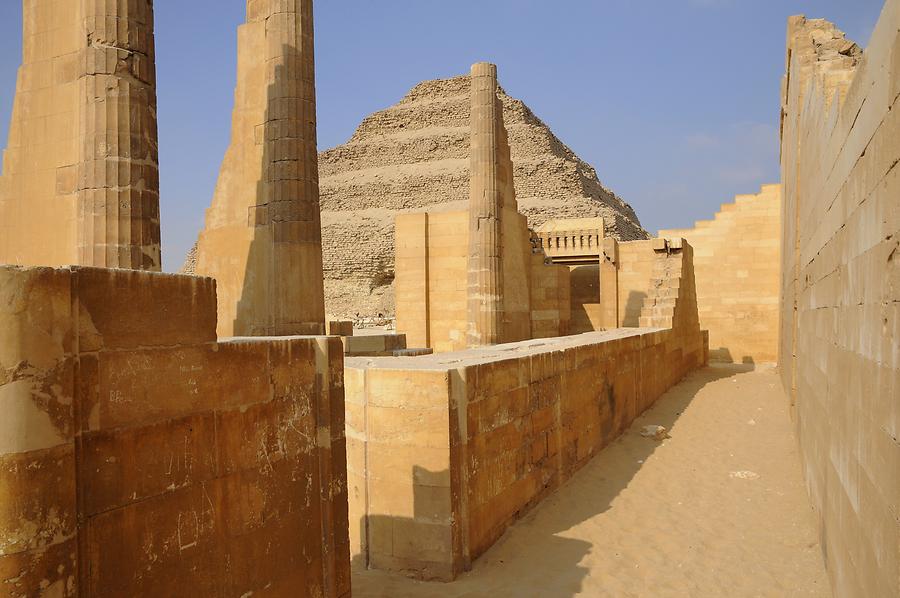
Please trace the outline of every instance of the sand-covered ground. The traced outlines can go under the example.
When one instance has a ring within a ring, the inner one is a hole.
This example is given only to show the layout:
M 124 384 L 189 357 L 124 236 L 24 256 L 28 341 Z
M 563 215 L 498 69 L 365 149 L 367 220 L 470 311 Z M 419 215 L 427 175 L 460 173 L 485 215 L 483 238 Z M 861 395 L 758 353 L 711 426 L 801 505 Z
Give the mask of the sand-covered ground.
M 469 572 L 451 584 L 423 583 L 376 571 L 355 571 L 353 581 L 353 598 L 380 597 L 494 597 L 645 596 L 650 597 L 831 596 L 802 475 L 788 410 L 788 402 L 772 369 L 750 371 L 740 366 L 717 366 L 694 373 L 665 396 L 622 437 L 596 457 L 577 476 L 518 523 Z M 640 436 L 641 427 L 656 424 L 668 427 L 672 438 L 660 442 Z

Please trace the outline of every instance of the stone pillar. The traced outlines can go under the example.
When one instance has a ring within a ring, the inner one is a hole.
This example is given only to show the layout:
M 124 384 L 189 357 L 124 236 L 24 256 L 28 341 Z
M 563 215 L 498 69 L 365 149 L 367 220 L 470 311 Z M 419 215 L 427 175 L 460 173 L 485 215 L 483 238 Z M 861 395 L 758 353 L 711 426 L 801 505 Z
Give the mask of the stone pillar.
M 221 169 L 215 195 L 198 242 L 195 273 L 217 279 L 219 302 L 219 336 L 320 335 L 325 333 L 323 270 L 317 163 L 313 15 L 313 0 L 247 0 L 247 20 L 238 33 L 238 68 L 231 143 Z
M 298 334 L 324 334 L 324 298 L 321 229 L 319 204 L 314 59 L 313 0 L 297 0 L 286 10 L 277 2 L 265 2 L 267 110 L 264 125 L 264 159 L 261 192 L 257 197 L 260 216 L 254 225 L 270 228 L 266 235 L 271 261 L 271 269 L 268 279 L 271 308 L 267 334 L 283 335 Z
M 500 166 L 500 144 L 503 135 L 502 106 L 497 95 L 498 86 L 496 65 L 479 62 L 471 68 L 471 107 L 470 126 L 471 144 L 470 157 L 469 244 L 467 278 L 468 346 L 474 347 L 500 343 L 503 318 L 503 288 L 501 221 L 504 182 Z
M 152 0 L 111 1 L 107 0 L 30 0 L 23 3 L 23 53 L 0 180 L 0 263 L 46 266 L 80 265 L 151 270 L 160 270 L 159 186 Z
M 160 245 L 158 152 L 156 109 L 156 88 L 152 0 L 110 2 L 106 0 L 84 0 L 83 33 L 86 45 L 79 84 L 82 156 L 77 173 L 77 225 L 76 236 L 78 264 L 99 267 L 159 270 L 161 264 Z
M 409 347 L 432 347 L 430 334 L 431 328 L 429 274 L 429 229 L 430 215 L 426 212 L 406 214 L 398 214 L 395 221 L 395 298 L 397 331 L 406 334 Z

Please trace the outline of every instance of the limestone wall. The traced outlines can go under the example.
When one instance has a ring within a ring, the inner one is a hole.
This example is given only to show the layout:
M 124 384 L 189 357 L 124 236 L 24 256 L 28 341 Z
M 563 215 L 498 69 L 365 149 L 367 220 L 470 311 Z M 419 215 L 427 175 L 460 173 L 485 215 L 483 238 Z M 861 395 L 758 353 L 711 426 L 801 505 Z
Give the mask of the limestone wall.
M 658 327 L 693 330 L 700 327 L 697 305 L 697 296 L 694 265 L 694 249 L 685 239 L 675 239 L 653 240 L 655 260 L 648 295 L 644 302 L 639 322 L 641 327 Z
M 574 285 L 570 283 L 571 272 L 567 267 L 548 267 L 542 252 L 531 254 L 531 273 L 530 290 L 531 312 L 531 338 L 547 338 L 567 335 L 572 333 L 572 301 L 570 297 Z
M 829 23 L 796 17 L 790 20 L 783 104 L 782 165 L 784 203 L 782 333 L 779 362 L 784 384 L 791 394 L 808 489 L 819 519 L 823 550 L 836 596 L 900 596 L 900 401 L 900 167 L 900 0 L 888 0 L 864 55 Z
M 423 213 L 404 215 L 397 218 L 396 229 L 396 241 L 397 330 L 406 334 L 410 346 L 433 348 L 437 353 L 466 348 L 467 297 L 466 290 L 467 280 L 468 212 L 462 211 L 443 214 Z
M 665 256 L 658 256 L 653 249 L 654 240 L 618 243 L 617 268 L 618 320 L 618 327 L 640 327 L 640 318 L 645 302 L 651 291 L 651 285 L 654 278 L 655 264 Z M 603 304 L 608 300 L 602 298 Z
M 108 3 L 96 0 L 34 0 L 23 3 L 23 61 L 19 70 L 8 141 L 0 168 L 0 263 L 27 265 L 82 265 L 153 270 L 160 270 L 159 190 L 155 62 L 152 0 Z
M 775 362 L 777 358 L 781 251 L 781 185 L 766 185 L 759 194 L 738 196 L 734 203 L 723 204 L 713 220 L 697 222 L 693 229 L 661 230 L 658 237 L 684 237 L 694 247 L 698 308 L 702 327 L 710 331 L 710 357 L 716 361 L 754 363 Z
M 695 296 L 687 291 L 677 298 L 672 328 L 622 329 L 551 339 L 544 339 L 411 359 L 348 359 L 345 367 L 351 540 L 352 552 L 361 564 L 427 579 L 451 580 L 491 546 L 509 525 L 559 486 L 690 370 L 706 362 L 706 340 L 698 325 Z M 684 265 L 683 277 L 691 278 L 689 251 L 676 263 Z
M 561 268 L 543 263 L 532 259 L 532 248 L 526 216 L 511 208 L 505 208 L 501 224 L 504 247 L 502 259 L 504 272 L 503 281 L 503 293 L 504 307 L 501 342 L 511 342 L 533 338 L 532 322 L 534 318 L 532 298 L 533 281 L 538 278 L 556 277 L 558 281 L 564 275 Z M 551 306 L 547 303 L 555 297 L 544 295 L 544 309 L 554 309 L 558 312 L 566 307 L 558 305 Z M 554 272 L 541 272 L 545 269 L 550 269 Z M 557 335 L 561 333 L 557 328 Z
M 216 343 L 215 283 L 211 279 L 111 270 L 0 267 L 0 480 L 0 596 L 175 596 L 189 591 L 203 596 L 239 596 L 262 591 L 275 596 L 295 596 L 298 587 L 322 597 L 350 596 L 341 343 L 338 338 L 286 338 L 275 340 Z
M 600 285 L 600 266 L 596 264 L 569 265 L 570 275 L 570 297 L 571 327 L 570 332 L 574 334 L 603 329 L 602 303 Z

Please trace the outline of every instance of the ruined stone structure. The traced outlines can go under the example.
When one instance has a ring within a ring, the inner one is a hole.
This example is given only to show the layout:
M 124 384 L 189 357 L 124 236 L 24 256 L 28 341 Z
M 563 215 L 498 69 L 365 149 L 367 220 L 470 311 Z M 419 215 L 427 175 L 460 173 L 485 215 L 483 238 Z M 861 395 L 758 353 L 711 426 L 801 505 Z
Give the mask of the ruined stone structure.
M 0 266 L 0 501 L 0 596 L 176 596 L 187 592 L 205 596 L 239 596 L 257 592 L 293 597 L 301 587 L 310 595 L 332 598 L 350 596 L 343 391 L 343 351 L 338 338 L 291 338 L 216 342 L 216 284 L 211 279 L 91 268 L 49 269 Z
M 739 196 L 734 204 L 724 204 L 714 220 L 699 222 L 694 229 L 663 230 L 656 241 L 662 250 L 667 239 L 687 238 L 694 248 L 699 313 L 702 327 L 710 332 L 711 358 L 718 361 L 734 361 L 754 363 L 773 363 L 776 359 L 778 318 L 780 255 L 780 185 L 767 185 L 757 196 Z M 620 243 L 615 239 L 603 236 L 603 224 L 596 219 L 551 220 L 534 230 L 540 247 L 551 263 L 569 266 L 571 309 L 569 332 L 573 334 L 623 326 L 643 326 L 641 319 L 667 301 L 659 289 L 636 290 L 634 285 L 646 280 L 651 262 L 641 259 L 637 243 Z M 620 259 L 620 251 L 625 253 L 625 261 Z
M 527 227 L 526 217 L 518 212 L 509 146 L 497 84 L 496 66 L 481 62 L 473 66 L 470 91 L 471 103 L 470 199 L 465 212 L 398 214 L 396 227 L 397 325 L 413 345 L 443 351 L 567 334 L 569 319 L 568 268 L 545 263 L 545 257 Z
M 569 282 L 570 312 L 569 333 L 574 334 L 616 327 L 617 308 L 613 303 L 616 291 L 608 288 L 607 296 L 607 308 L 612 308 L 611 319 L 604 320 L 603 305 L 601 298 L 601 261 L 603 257 L 604 244 L 615 244 L 615 238 L 605 238 L 603 218 L 580 218 L 552 220 L 534 228 L 535 240 L 542 253 L 554 264 L 564 265 L 569 268 Z
M 900 116 L 900 0 L 887 0 L 865 54 L 829 22 L 795 17 L 789 23 L 786 73 L 782 103 L 783 262 L 779 364 L 785 387 L 790 391 L 808 487 L 820 526 L 823 551 L 836 596 L 900 596 L 900 401 Z
M 565 482 L 689 372 L 713 358 L 754 363 L 777 361 L 789 397 L 805 473 L 835 594 L 848 597 L 900 596 L 900 77 L 900 0 L 888 0 L 865 53 L 826 20 L 790 19 L 782 107 L 782 182 L 723 206 L 714 219 L 649 240 L 632 212 L 523 105 L 500 90 L 495 65 L 476 64 L 470 76 L 419 85 L 397 106 L 369 117 L 347 145 L 324 153 L 327 247 L 333 297 L 352 307 L 379 287 L 386 298 L 395 267 L 398 334 L 355 335 L 351 321 L 326 323 L 316 133 L 312 0 L 247 0 L 247 22 L 241 27 L 232 139 L 193 259 L 196 277 L 158 274 L 160 256 L 152 1 L 34 0 L 25 3 L 24 56 L 0 184 L 0 596 L 263 595 L 350 598 L 350 553 L 361 565 L 430 580 L 453 580 L 490 548 L 512 524 Z M 362 280 L 367 291 L 344 298 Z
M 620 244 L 648 265 L 643 283 L 626 291 L 649 294 L 651 288 L 666 288 L 669 304 L 649 313 L 649 327 L 522 342 L 412 359 L 348 359 L 345 366 L 351 542 L 353 557 L 369 567 L 390 570 L 425 579 L 452 580 L 490 547 L 513 522 L 561 485 L 687 372 L 706 363 L 707 339 L 699 327 L 690 244 L 679 239 L 668 242 L 645 241 Z
M 28 265 L 81 265 L 148 270 L 160 270 L 159 189 L 153 21 L 153 8 L 151 0 L 112 3 L 95 0 L 73 0 L 65 3 L 42 0 L 23 3 L 23 63 L 19 71 L 8 143 L 3 155 L 0 179 L 0 263 Z
M 754 363 L 774 363 L 777 359 L 781 253 L 781 185 L 765 185 L 759 194 L 738 196 L 734 203 L 724 204 L 713 220 L 697 222 L 693 229 L 672 229 L 659 231 L 660 238 L 685 237 L 694 248 L 696 279 L 701 326 L 710 331 L 710 358 L 715 361 Z
M 213 202 L 206 215 L 206 225 L 198 240 L 194 273 L 217 279 L 220 336 L 241 335 L 323 334 L 325 325 L 321 235 L 318 190 L 312 0 L 283 3 L 269 1 L 247 0 L 247 21 L 238 32 L 238 72 L 231 142 L 223 163 Z
M 248 595 L 259 593 L 337 598 L 350 596 L 343 391 L 343 347 L 339 338 L 283 337 L 278 339 L 217 341 L 217 290 L 221 333 L 276 334 L 324 333 L 320 232 L 317 195 L 311 1 L 284 3 L 248 0 L 248 24 L 242 28 L 234 144 L 229 153 L 199 253 L 200 269 L 214 273 L 218 280 L 111 269 L 0 266 L 0 560 L 0 594 L 37 596 Z M 152 2 L 49 1 L 25 2 L 24 58 L 0 189 L 0 261 L 31 265 L 78 264 L 152 271 L 160 265 Z
M 604 222 L 602 218 L 583 218 L 579 219 L 568 219 L 550 220 L 539 226 L 534 227 L 534 231 L 544 253 L 555 263 L 575 264 L 588 263 L 598 263 L 599 257 L 602 252 L 602 241 L 605 237 L 604 228 Z
M 469 165 L 470 79 L 466 76 L 422 83 L 410 91 L 398 104 L 368 116 L 347 143 L 320 154 L 322 212 L 326 295 L 329 313 L 346 316 L 394 313 L 394 226 L 396 214 L 412 211 L 456 211 L 465 209 L 469 195 Z M 522 102 L 499 89 L 514 167 L 513 171 L 518 207 L 533 226 L 554 218 L 604 217 L 607 235 L 624 240 L 649 238 L 631 207 L 601 183 L 594 168 L 579 158 Z
M 342 317 L 395 314 L 394 274 L 395 236 L 394 223 L 396 214 L 427 209 L 431 212 L 464 209 L 469 197 L 469 141 L 470 79 L 466 76 L 451 79 L 424 82 L 415 87 L 396 105 L 368 116 L 347 143 L 319 154 L 321 209 L 327 313 Z M 649 238 L 631 207 L 601 183 L 594 168 L 579 158 L 522 102 L 499 89 L 514 167 L 513 171 L 519 208 L 534 226 L 551 219 L 603 216 L 607 236 L 625 240 Z M 187 257 L 182 273 L 194 273 L 196 266 L 196 246 Z

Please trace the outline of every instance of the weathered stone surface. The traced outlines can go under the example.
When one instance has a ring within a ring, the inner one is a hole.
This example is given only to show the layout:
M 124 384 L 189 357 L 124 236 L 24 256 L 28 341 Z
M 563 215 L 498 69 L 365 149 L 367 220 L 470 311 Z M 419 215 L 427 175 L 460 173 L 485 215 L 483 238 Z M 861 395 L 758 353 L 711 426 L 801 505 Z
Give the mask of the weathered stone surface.
M 260 335 L 325 334 L 325 322 L 316 140 L 315 86 L 312 0 L 286 2 L 248 0 L 248 21 L 238 31 L 238 71 L 231 142 L 223 162 L 215 194 L 194 253 L 194 273 L 217 279 L 219 305 L 218 332 L 220 336 Z
M 786 75 L 782 103 L 783 260 L 779 364 L 785 388 L 790 392 L 808 488 L 819 521 L 824 554 L 836 596 L 900 596 L 900 407 L 900 209 L 900 85 L 900 0 L 888 0 L 864 54 L 829 22 L 795 17 L 789 21 Z
M 367 334 L 355 336 L 346 336 L 341 339 L 344 347 L 344 352 L 346 356 L 393 356 L 398 352 L 407 350 L 407 342 L 406 335 L 402 334 Z
M 340 321 L 332 320 L 327 323 L 329 335 L 343 336 L 348 337 L 353 336 L 354 332 L 354 325 L 352 321 Z
M 350 595 L 342 345 L 339 338 L 285 338 L 215 342 L 215 285 L 208 279 L 121 270 L 0 267 L 0 481 L 0 595 L 106 596 L 181 595 L 188 588 L 203 595 L 239 596 L 262 592 L 277 596 L 296 596 L 299 587 L 312 596 L 340 598 Z

